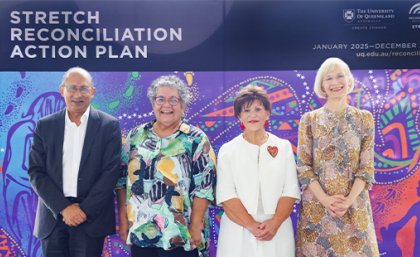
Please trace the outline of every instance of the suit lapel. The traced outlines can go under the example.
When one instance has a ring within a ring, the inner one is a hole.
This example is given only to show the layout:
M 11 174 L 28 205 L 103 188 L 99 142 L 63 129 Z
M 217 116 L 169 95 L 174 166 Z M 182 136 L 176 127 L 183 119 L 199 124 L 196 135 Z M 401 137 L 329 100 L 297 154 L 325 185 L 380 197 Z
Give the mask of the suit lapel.
M 79 170 L 79 172 L 83 170 L 82 168 L 84 164 L 91 149 L 96 133 L 99 128 L 100 124 L 100 119 L 97 111 L 92 107 L 91 107 L 87 126 L 85 138 L 82 153 L 80 165 Z
M 56 153 L 56 159 L 58 163 L 58 171 L 59 181 L 62 181 L 63 173 L 63 165 L 62 167 L 63 161 L 63 144 L 64 140 L 65 120 L 65 115 L 66 109 L 63 109 L 59 114 L 57 117 L 56 122 L 56 134 L 54 138 Z

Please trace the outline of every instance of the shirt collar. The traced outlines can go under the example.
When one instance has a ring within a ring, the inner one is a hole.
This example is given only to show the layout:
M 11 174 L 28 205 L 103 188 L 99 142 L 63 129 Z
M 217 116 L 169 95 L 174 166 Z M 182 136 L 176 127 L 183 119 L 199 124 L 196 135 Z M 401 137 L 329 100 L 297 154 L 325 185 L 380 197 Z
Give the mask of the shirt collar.
M 90 106 L 88 106 L 88 107 L 84 113 L 83 114 L 81 118 L 81 124 L 83 124 L 88 120 L 90 112 Z M 68 111 L 66 108 L 65 114 L 65 118 L 66 124 L 71 124 L 72 122 L 69 117 L 68 112 Z

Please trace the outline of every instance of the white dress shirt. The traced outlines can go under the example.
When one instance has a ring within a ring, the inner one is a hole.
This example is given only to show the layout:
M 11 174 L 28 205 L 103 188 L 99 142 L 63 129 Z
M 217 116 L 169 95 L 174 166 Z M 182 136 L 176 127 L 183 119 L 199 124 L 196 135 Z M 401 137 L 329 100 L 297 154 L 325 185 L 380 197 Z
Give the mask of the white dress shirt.
M 83 115 L 82 114 L 81 120 L 81 124 L 78 126 L 73 122 L 69 119 L 68 112 L 66 109 L 63 149 L 62 163 L 63 169 L 63 190 L 64 196 L 69 197 L 77 197 L 77 189 L 78 177 L 83 148 L 86 132 L 90 109 L 89 106 Z

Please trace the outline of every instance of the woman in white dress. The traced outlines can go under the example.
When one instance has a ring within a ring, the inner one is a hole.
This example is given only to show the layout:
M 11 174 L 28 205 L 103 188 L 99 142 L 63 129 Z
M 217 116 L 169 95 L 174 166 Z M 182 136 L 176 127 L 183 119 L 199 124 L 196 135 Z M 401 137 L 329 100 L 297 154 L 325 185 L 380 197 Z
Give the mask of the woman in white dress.
M 291 144 L 287 141 L 265 131 L 271 111 L 271 104 L 267 94 L 262 88 L 254 86 L 248 86 L 240 90 L 234 101 L 234 108 L 235 116 L 240 120 L 243 133 L 221 147 L 218 156 L 217 170 L 218 178 L 216 193 L 217 203 L 222 205 L 225 212 L 221 219 L 217 253 L 217 257 L 287 257 L 295 255 L 294 233 L 290 214 L 296 201 L 300 199 L 300 192 L 297 177 L 296 167 Z

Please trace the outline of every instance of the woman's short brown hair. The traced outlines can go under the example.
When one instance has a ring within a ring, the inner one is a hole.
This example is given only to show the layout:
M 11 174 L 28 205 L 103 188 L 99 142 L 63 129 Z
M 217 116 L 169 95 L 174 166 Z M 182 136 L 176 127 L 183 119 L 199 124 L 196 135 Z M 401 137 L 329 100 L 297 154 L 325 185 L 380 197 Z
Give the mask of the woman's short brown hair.
M 245 107 L 249 106 L 255 101 L 259 101 L 264 106 L 265 110 L 269 112 L 271 115 L 272 107 L 272 106 L 267 93 L 262 87 L 251 85 L 247 85 L 247 86 L 241 89 L 236 96 L 234 100 L 234 115 L 238 118 L 244 108 Z

